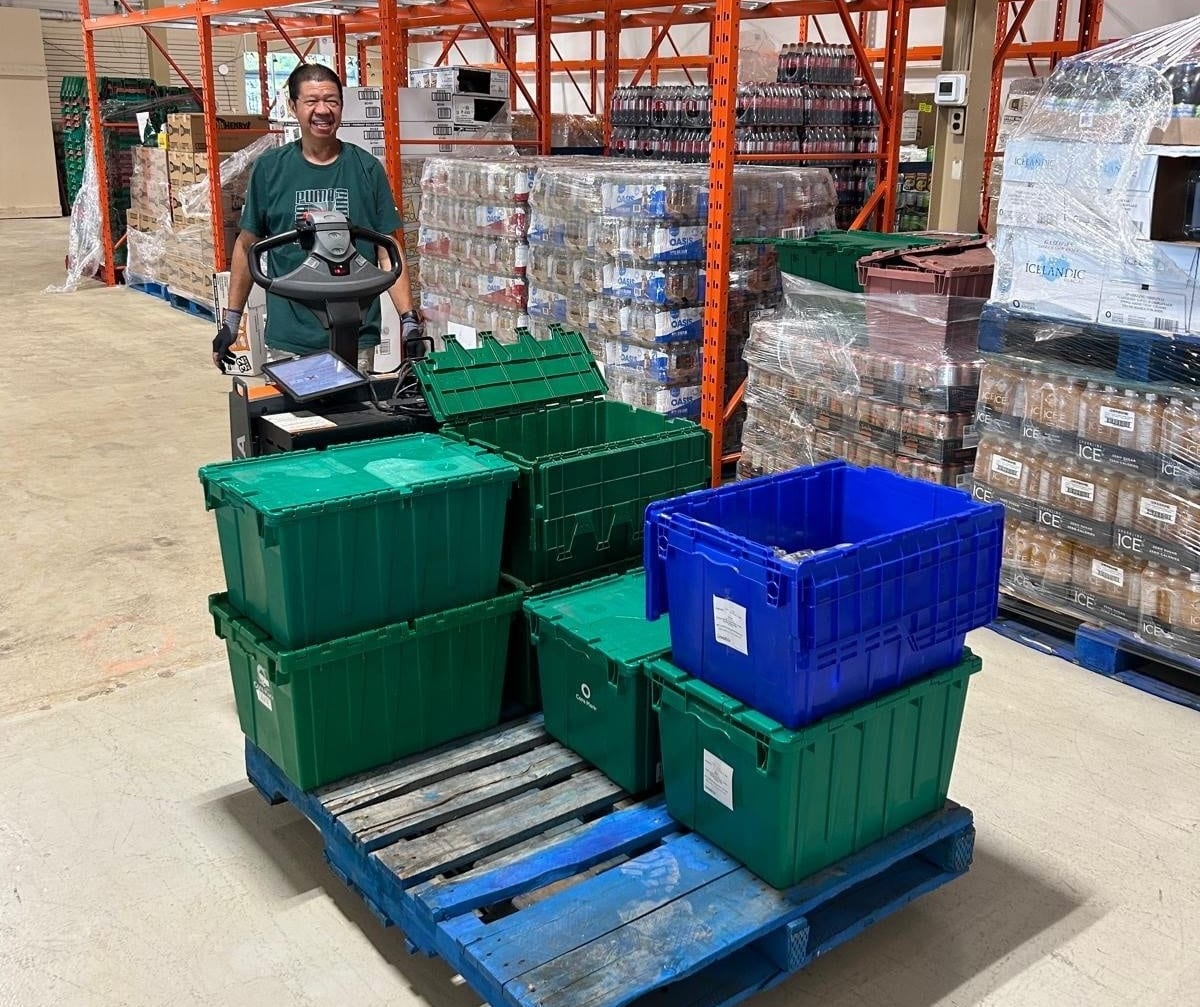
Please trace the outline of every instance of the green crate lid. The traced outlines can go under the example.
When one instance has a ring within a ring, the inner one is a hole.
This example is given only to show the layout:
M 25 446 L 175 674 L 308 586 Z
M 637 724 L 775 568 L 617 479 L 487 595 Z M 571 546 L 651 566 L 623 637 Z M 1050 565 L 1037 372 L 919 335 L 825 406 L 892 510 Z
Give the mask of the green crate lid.
M 332 447 L 322 451 L 300 451 L 204 466 L 199 473 L 209 509 L 227 502 L 247 503 L 269 521 L 299 517 L 311 512 L 376 502 L 385 497 L 439 492 L 451 485 L 471 482 L 516 481 L 520 468 L 488 450 L 433 434 L 416 434 Z
M 561 402 L 602 397 L 608 388 L 581 334 L 554 329 L 548 339 L 535 339 L 525 329 L 519 329 L 516 345 L 502 345 L 489 334 L 481 334 L 479 348 L 468 351 L 452 337 L 445 337 L 446 349 L 429 355 L 415 364 L 415 372 L 435 419 L 442 423 L 465 420 L 489 414 L 517 412 Z
M 806 744 L 817 732 L 831 732 L 860 719 L 867 710 L 880 708 L 893 703 L 909 701 L 914 690 L 939 686 L 946 680 L 978 673 L 982 668 L 982 660 L 968 648 L 964 648 L 961 659 L 956 665 L 909 683 L 905 687 L 875 698 L 797 729 L 790 729 L 712 686 L 684 672 L 666 659 L 653 660 L 645 665 L 646 672 L 655 683 L 696 701 L 719 719 L 757 736 L 776 747 Z
M 652 622 L 645 618 L 645 570 L 636 570 L 627 574 L 604 577 L 576 586 L 527 599 L 524 609 L 539 622 L 550 623 L 618 663 L 631 664 L 667 653 L 670 649 L 669 620 L 663 619 Z

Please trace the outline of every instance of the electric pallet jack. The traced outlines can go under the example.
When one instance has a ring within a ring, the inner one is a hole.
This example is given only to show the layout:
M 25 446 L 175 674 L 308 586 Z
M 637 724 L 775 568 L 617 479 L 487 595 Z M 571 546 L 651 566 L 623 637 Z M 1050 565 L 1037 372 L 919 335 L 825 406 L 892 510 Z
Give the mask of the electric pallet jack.
M 294 229 L 256 242 L 249 252 L 249 271 L 254 282 L 272 294 L 301 304 L 313 311 L 329 334 L 329 350 L 265 364 L 264 373 L 270 384 L 254 386 L 237 377 L 229 394 L 231 449 L 235 459 L 432 430 L 437 428 L 407 361 L 391 373 L 365 375 L 357 368 L 358 340 L 364 311 L 399 279 L 403 268 L 399 248 L 390 236 L 350 224 L 342 213 L 310 210 Z M 303 263 L 284 276 L 266 276 L 261 267 L 263 253 L 295 242 L 307 253 Z M 386 271 L 357 253 L 355 239 L 367 240 L 386 250 L 392 266 Z

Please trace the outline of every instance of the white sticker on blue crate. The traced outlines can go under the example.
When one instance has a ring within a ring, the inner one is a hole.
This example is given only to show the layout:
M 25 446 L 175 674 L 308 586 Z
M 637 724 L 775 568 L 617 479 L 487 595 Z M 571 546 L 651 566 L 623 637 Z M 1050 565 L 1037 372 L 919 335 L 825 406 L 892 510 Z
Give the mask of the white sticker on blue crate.
M 729 765 L 705 749 L 703 753 L 702 767 L 703 787 L 704 792 L 730 810 L 734 810 L 733 783 L 733 768 Z
M 713 608 L 714 635 L 717 642 L 748 656 L 748 644 L 746 622 L 747 608 L 729 600 L 713 595 Z
M 273 712 L 273 700 L 270 683 L 269 679 L 265 670 L 262 665 L 257 665 L 255 675 L 255 694 L 258 701 L 263 706 L 269 711 Z

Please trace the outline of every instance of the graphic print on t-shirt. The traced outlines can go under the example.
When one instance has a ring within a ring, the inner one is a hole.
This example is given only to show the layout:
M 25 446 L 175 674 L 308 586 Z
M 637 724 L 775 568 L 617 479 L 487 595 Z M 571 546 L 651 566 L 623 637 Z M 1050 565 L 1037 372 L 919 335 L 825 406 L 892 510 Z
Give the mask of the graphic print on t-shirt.
M 313 188 L 297 190 L 295 194 L 295 209 L 296 219 L 300 220 L 306 211 L 331 211 L 338 212 L 349 218 L 350 214 L 350 197 L 349 190 L 344 188 Z

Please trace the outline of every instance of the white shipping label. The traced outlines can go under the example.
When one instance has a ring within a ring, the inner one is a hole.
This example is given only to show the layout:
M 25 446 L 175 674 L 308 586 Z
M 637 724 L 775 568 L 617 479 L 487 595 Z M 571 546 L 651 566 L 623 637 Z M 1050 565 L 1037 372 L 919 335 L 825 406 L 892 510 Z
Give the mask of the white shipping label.
M 1178 515 L 1178 509 L 1176 505 L 1157 500 L 1152 498 L 1144 497 L 1139 501 L 1139 513 L 1143 517 L 1156 521 L 1175 525 Z
M 301 433 L 337 427 L 334 422 L 324 417 L 313 414 L 306 415 L 284 412 L 263 417 L 264 421 L 273 425 L 289 433 Z
M 1136 415 L 1134 411 L 1101 406 L 1099 422 L 1103 426 L 1124 431 L 1133 431 L 1136 423 Z
M 1124 571 L 1119 567 L 1094 558 L 1092 562 L 1092 574 L 1094 578 L 1101 580 L 1120 588 L 1124 588 Z
M 1064 496 L 1090 503 L 1094 502 L 1095 494 L 1095 483 L 1064 476 L 1061 480 L 1061 492 Z
M 257 665 L 255 675 L 255 694 L 258 702 L 268 710 L 273 712 L 273 700 L 269 678 L 263 666 Z
M 747 615 L 746 608 L 727 599 L 713 596 L 713 610 L 714 634 L 717 642 L 748 656 L 748 645 L 746 619 Z
M 703 791 L 730 810 L 734 810 L 733 785 L 733 768 L 705 749 L 703 755 Z
M 1020 479 L 1023 471 L 1023 464 L 1019 461 L 999 455 L 992 455 L 991 468 L 993 472 L 1012 479 Z

